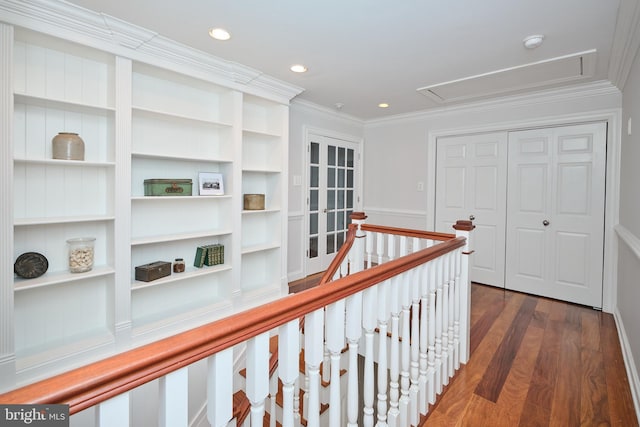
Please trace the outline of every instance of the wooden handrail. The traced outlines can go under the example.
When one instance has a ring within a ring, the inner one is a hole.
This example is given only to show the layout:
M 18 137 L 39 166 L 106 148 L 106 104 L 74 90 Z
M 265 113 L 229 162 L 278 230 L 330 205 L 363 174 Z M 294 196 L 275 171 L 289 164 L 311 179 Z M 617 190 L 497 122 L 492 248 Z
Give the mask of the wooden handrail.
M 323 274 L 320 280 L 319 285 L 323 285 L 332 281 L 335 274 L 338 270 L 340 266 L 349 252 L 354 243 L 357 229 L 357 224 L 350 223 L 348 228 L 347 235 L 345 241 L 340 248 L 338 252 L 328 267 Z
M 405 236 L 410 237 L 415 237 L 423 239 L 443 241 L 455 238 L 455 234 L 425 231 L 394 227 L 386 226 L 364 224 L 360 226 L 363 231 L 375 232 Z M 332 281 L 340 266 L 349 252 L 355 240 L 355 236 L 357 228 L 355 223 L 349 224 L 347 235 L 345 241 L 332 261 L 321 277 L 319 285 L 323 285 Z M 354 215 L 360 213 L 354 211 Z
M 424 231 L 386 226 L 363 224 L 361 228 L 365 231 L 375 232 L 413 237 L 424 239 L 443 241 L 453 239 L 457 235 L 448 233 Z
M 95 405 L 210 356 L 328 305 L 357 293 L 367 288 L 465 245 L 466 238 L 458 237 L 363 271 L 345 277 L 326 286 L 320 286 L 286 296 L 280 299 L 161 340 L 52 377 L 0 395 L 0 402 L 4 404 L 68 404 L 73 414 Z

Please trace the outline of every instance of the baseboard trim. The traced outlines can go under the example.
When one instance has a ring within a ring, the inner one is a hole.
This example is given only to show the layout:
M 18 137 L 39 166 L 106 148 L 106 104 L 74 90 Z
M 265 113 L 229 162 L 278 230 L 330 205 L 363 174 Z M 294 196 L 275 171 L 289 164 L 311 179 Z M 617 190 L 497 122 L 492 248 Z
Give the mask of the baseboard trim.
M 637 418 L 640 419 L 640 380 L 636 368 L 624 325 L 621 315 L 617 307 L 613 313 L 622 350 L 623 358 L 630 386 L 632 396 Z
M 298 280 L 303 279 L 305 276 L 303 271 L 299 270 L 300 271 L 290 272 L 288 274 L 287 279 L 289 283 Z

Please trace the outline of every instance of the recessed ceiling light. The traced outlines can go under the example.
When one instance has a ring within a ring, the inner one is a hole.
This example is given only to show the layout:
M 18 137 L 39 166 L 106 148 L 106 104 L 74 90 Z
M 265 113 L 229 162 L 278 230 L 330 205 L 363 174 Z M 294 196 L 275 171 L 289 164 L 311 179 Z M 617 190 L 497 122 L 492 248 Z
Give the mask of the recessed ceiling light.
M 389 104 L 387 103 L 380 103 L 379 102 L 378 107 L 383 108 L 388 108 L 389 106 Z
M 544 35 L 533 35 L 526 37 L 523 41 L 524 46 L 528 49 L 532 49 L 536 48 L 541 45 L 544 39 Z
M 301 64 L 295 64 L 297 65 L 292 65 L 290 68 L 290 70 L 296 73 L 303 73 L 307 71 L 307 67 Z
M 213 38 L 217 40 L 225 41 L 230 39 L 231 35 L 230 34 L 227 30 L 220 28 L 213 28 L 209 30 L 209 35 Z

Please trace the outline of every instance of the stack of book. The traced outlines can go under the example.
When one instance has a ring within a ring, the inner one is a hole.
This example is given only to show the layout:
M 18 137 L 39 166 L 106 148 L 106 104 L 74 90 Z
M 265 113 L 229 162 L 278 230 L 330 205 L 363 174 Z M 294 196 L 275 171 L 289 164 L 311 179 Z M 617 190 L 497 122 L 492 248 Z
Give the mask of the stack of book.
M 224 245 L 220 244 L 213 244 L 209 245 L 199 246 L 196 251 L 196 254 L 194 262 L 194 266 L 200 268 L 204 266 L 212 266 L 222 264 L 224 264 Z

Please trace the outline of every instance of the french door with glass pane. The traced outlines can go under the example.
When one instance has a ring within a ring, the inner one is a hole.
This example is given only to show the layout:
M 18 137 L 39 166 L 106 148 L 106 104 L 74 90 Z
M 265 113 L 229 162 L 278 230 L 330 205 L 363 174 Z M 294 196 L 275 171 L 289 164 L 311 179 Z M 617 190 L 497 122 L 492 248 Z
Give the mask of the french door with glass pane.
M 325 270 L 345 240 L 348 227 L 351 221 L 350 217 L 359 202 L 357 185 L 359 148 L 356 143 L 329 137 L 311 134 L 308 150 L 309 157 L 308 192 L 307 206 L 308 210 L 307 263 L 306 274 L 312 274 Z

